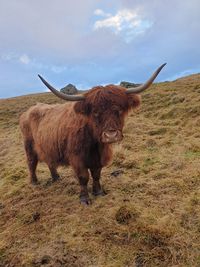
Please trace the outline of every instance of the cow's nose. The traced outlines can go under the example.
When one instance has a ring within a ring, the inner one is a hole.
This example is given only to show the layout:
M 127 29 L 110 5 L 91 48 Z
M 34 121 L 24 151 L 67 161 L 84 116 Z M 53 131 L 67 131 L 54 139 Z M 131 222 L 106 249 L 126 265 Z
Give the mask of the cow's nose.
M 102 142 L 107 143 L 112 143 L 117 142 L 122 140 L 123 136 L 120 130 L 106 130 L 108 131 L 104 131 L 102 134 Z
M 118 131 L 114 130 L 111 130 L 103 132 L 104 137 L 110 139 L 115 139 L 117 136 L 119 131 L 117 130 Z

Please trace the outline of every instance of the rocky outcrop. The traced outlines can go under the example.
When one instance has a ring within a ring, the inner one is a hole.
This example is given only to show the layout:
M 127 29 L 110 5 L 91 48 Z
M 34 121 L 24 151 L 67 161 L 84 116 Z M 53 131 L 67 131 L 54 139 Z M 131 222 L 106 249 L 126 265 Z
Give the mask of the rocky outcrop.
M 131 83 L 131 82 L 122 81 L 120 84 L 120 86 L 127 88 L 136 87 L 140 85 L 140 84 Z
M 66 94 L 71 95 L 77 94 L 78 92 L 77 88 L 72 84 L 68 84 L 68 85 L 61 89 L 60 91 Z

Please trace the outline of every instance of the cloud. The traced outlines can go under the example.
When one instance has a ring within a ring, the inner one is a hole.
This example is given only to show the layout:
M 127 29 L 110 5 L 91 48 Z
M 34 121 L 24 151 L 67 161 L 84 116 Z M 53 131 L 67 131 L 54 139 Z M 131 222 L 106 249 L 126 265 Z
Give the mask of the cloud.
M 26 65 L 30 63 L 30 57 L 29 59 L 28 55 L 24 54 L 23 55 L 19 57 L 19 61 L 24 64 L 26 64 Z
M 108 14 L 103 11 L 104 10 L 98 9 L 96 10 L 95 10 L 94 14 L 99 16 L 106 17 L 106 18 L 101 19 L 97 20 L 94 24 L 94 30 L 98 30 L 104 28 L 106 28 L 112 31 L 117 35 L 121 35 L 127 43 L 131 42 L 133 38 L 141 34 L 145 33 L 146 30 L 150 28 L 153 24 L 152 22 L 148 20 L 142 19 L 136 10 L 123 9 L 118 11 L 115 15 Z
M 26 54 L 24 54 L 20 55 L 13 52 L 9 52 L 11 53 L 5 53 L 1 55 L 0 59 L 3 61 L 10 62 L 14 62 L 18 61 L 18 62 L 26 65 L 30 63 L 31 60 L 30 59 L 28 55 Z
M 16 59 L 17 57 L 17 55 L 13 53 L 5 53 L 1 54 L 1 58 L 0 56 L 1 61 L 3 61 L 8 62 Z
M 26 54 L 18 55 L 14 53 L 9 53 L 5 54 L 2 54 L 0 58 L 1 60 L 12 64 L 15 63 L 19 63 L 23 65 L 29 65 L 29 68 L 40 70 L 48 70 L 53 72 L 57 74 L 65 71 L 68 69 L 67 66 L 50 64 L 45 63 L 35 58 L 31 58 Z
M 108 17 L 112 15 L 110 13 L 106 13 L 101 9 L 97 9 L 94 11 L 94 15 L 99 16 Z

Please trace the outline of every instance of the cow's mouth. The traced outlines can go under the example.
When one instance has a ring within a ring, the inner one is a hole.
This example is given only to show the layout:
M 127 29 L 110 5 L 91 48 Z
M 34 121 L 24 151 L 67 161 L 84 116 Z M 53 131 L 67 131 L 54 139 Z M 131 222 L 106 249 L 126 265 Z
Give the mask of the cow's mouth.
M 102 138 L 101 138 L 103 143 L 112 143 L 119 142 L 123 139 L 123 135 L 121 131 L 119 130 L 113 130 L 109 131 L 104 131 L 102 134 Z

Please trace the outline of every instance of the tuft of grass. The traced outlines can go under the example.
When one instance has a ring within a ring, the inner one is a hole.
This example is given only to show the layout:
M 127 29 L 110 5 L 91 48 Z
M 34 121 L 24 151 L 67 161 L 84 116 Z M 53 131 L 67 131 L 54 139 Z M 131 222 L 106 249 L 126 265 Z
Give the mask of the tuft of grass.
M 148 133 L 150 136 L 159 135 L 164 135 L 167 131 L 167 129 L 165 128 L 160 128 L 158 129 L 149 131 Z
M 120 207 L 117 211 L 115 215 L 116 221 L 120 224 L 127 224 L 131 221 L 135 221 L 139 216 L 139 212 L 135 210 L 134 211 L 125 206 L 121 206 L 123 207 Z
M 27 177 L 27 172 L 25 168 L 23 167 L 18 167 L 14 168 L 4 169 L 4 170 L 1 174 L 1 179 L 4 179 L 9 181 L 13 183 L 17 182 L 18 181 Z

